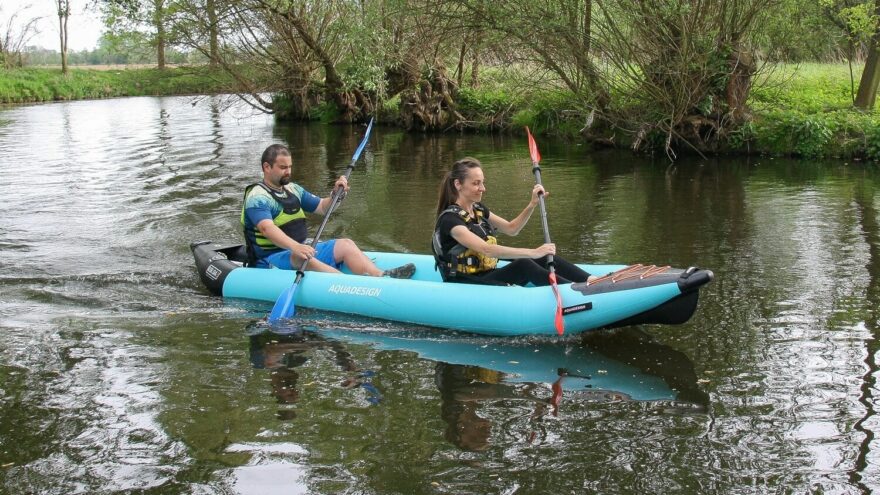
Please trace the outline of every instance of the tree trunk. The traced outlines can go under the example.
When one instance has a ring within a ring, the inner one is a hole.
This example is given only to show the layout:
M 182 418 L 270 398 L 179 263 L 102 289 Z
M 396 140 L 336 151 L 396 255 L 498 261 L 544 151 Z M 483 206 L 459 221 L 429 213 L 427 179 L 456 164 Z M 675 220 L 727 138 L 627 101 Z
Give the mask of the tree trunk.
M 873 109 L 875 105 L 878 89 L 878 85 L 880 85 L 880 46 L 878 46 L 878 36 L 875 36 L 871 43 L 865 65 L 859 85 L 854 105 L 858 109 L 869 111 Z
M 875 106 L 878 88 L 878 84 L 880 84 L 880 57 L 880 25 L 875 25 L 875 31 L 869 43 L 865 66 L 860 81 L 854 104 L 856 108 L 866 111 L 872 110 Z M 880 15 L 880 3 L 876 3 L 874 10 L 874 15 Z
M 725 93 L 726 102 L 729 114 L 733 117 L 735 122 L 743 122 L 748 119 L 749 113 L 747 102 L 751 87 L 752 82 L 752 78 L 757 69 L 755 65 L 754 58 L 750 53 L 742 50 L 736 50 L 731 54 L 728 62 L 730 66 L 730 73 Z
M 207 0 L 207 12 L 209 24 L 209 51 L 210 65 L 215 68 L 218 64 L 219 56 L 219 44 L 218 40 L 219 36 L 217 24 L 217 17 L 215 0 Z
M 67 25 L 70 13 L 70 5 L 69 0 L 56 0 L 58 9 L 60 45 L 62 66 L 62 74 L 66 75 L 69 73 L 68 62 L 68 25 Z
M 166 65 L 165 56 L 165 44 L 166 46 L 164 19 L 164 0 L 155 0 L 154 23 L 156 30 L 156 32 L 157 65 L 159 70 L 164 70 Z
M 456 72 L 458 86 L 462 88 L 463 82 L 463 75 L 465 58 L 467 50 L 467 43 L 463 42 L 460 50 Z
M 479 84 L 479 53 L 474 49 L 471 69 L 470 88 L 474 89 L 478 88 Z
M 442 64 L 438 62 L 431 73 L 430 80 L 421 80 L 417 87 L 403 91 L 400 100 L 400 113 L 406 130 L 429 131 L 438 131 L 460 127 L 465 119 L 456 109 L 455 99 L 458 91 L 454 81 L 449 79 Z

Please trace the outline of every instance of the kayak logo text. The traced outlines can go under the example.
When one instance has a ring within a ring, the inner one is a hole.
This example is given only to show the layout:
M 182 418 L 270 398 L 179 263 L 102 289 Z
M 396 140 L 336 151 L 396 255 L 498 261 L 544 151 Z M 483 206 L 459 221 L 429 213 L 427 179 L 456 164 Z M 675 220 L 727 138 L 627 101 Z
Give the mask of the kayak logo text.
M 378 297 L 381 293 L 382 288 L 376 288 L 357 286 L 353 286 L 337 284 L 334 284 L 329 287 L 328 292 L 335 294 L 348 294 L 362 296 Z
M 205 271 L 207 277 L 213 280 L 217 280 L 220 276 L 222 274 L 222 270 L 217 267 L 213 265 L 209 265 Z

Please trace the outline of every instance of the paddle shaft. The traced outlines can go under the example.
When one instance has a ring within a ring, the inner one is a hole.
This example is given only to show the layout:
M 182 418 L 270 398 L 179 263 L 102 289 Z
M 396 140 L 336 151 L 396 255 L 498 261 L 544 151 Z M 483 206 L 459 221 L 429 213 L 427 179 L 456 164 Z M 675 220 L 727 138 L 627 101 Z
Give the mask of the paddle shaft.
M 317 245 L 319 239 L 329 219 L 331 214 L 336 208 L 346 193 L 342 187 L 338 187 L 333 192 L 331 198 L 331 202 L 317 231 L 310 245 Z M 353 170 L 367 141 L 373 124 L 372 118 L 362 141 L 352 157 L 350 162 L 346 169 L 344 176 L 347 182 Z M 294 284 L 298 284 L 311 258 L 306 258 L 297 273 Z
M 547 264 L 549 272 L 549 282 L 551 286 L 557 302 L 554 322 L 558 335 L 564 335 L 564 323 L 562 301 L 557 282 L 554 259 L 553 255 L 547 255 Z M 540 168 L 540 153 L 528 127 L 526 127 L 530 155 L 533 166 L 533 172 L 535 176 L 537 185 L 542 187 Z M 545 243 L 546 244 L 552 243 L 550 237 L 545 204 L 543 193 L 539 193 L 538 197 Z
M 551 243 L 551 239 L 550 237 L 546 209 L 543 192 L 538 194 L 540 213 L 545 243 Z M 533 164 L 533 171 L 538 185 L 542 185 L 540 167 L 535 161 Z M 551 271 L 555 271 L 553 255 L 548 255 L 548 266 Z

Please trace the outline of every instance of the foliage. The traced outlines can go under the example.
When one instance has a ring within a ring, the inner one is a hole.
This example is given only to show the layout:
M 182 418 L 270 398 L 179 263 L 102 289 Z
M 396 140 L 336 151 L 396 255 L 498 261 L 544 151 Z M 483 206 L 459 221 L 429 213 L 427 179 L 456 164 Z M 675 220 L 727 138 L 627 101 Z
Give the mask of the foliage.
M 880 122 L 875 122 L 874 126 L 865 128 L 865 150 L 866 157 L 872 160 L 880 162 Z
M 763 115 L 751 125 L 752 143 L 754 149 L 776 155 L 790 155 L 808 158 L 814 158 L 834 156 L 839 157 L 865 157 L 876 159 L 878 150 L 872 139 L 880 134 L 880 115 L 864 113 L 849 109 L 821 113 L 807 114 L 796 111 L 777 110 Z
M 580 135 L 580 130 L 584 127 L 589 114 L 586 110 L 573 107 L 573 103 L 577 101 L 572 93 L 565 91 L 551 91 L 532 94 L 528 97 L 527 104 L 512 117 L 512 125 L 517 128 L 528 126 L 533 133 L 540 134 L 558 135 L 568 137 L 574 137 Z
M 510 121 L 510 114 L 522 105 L 522 98 L 502 88 L 497 89 L 461 88 L 458 93 L 457 104 L 457 109 L 465 118 L 470 123 L 470 127 L 481 130 L 504 129 Z
M 818 1 L 788 0 L 780 0 L 775 9 L 769 10 L 765 13 L 762 28 L 755 33 L 755 43 L 760 53 L 769 60 L 775 62 L 796 62 L 819 61 L 828 62 L 840 60 L 848 49 L 846 36 L 829 18 Z
M 24 52 L 29 42 L 37 33 L 36 29 L 38 18 L 27 17 L 28 7 L 11 12 L 5 12 L 0 5 L 0 15 L 9 15 L 4 25 L 0 25 L 0 68 L 7 68 L 21 67 L 24 63 Z
M 867 41 L 875 34 L 877 27 L 877 20 L 874 10 L 874 0 L 818 0 L 824 14 L 828 18 L 846 34 L 852 43 L 862 43 Z

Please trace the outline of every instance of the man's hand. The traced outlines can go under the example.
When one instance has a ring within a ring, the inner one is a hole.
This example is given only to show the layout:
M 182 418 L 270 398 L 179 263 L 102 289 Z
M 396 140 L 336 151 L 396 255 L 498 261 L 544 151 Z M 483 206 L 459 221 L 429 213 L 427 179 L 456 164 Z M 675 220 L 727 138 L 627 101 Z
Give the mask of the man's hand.
M 298 243 L 290 249 L 291 255 L 291 262 L 292 266 L 296 267 L 300 265 L 307 259 L 312 258 L 315 254 L 315 250 L 312 246 L 305 244 Z
M 345 176 L 340 176 L 337 180 L 334 185 L 334 190 L 338 189 L 341 187 L 343 190 L 343 192 L 348 192 L 350 188 L 348 184 L 348 182 Z

